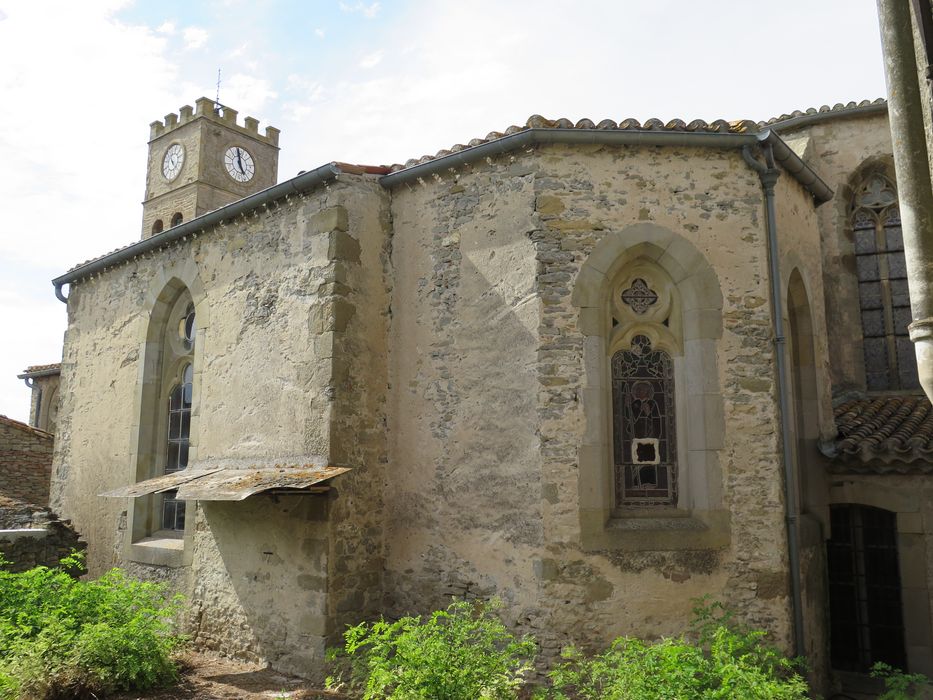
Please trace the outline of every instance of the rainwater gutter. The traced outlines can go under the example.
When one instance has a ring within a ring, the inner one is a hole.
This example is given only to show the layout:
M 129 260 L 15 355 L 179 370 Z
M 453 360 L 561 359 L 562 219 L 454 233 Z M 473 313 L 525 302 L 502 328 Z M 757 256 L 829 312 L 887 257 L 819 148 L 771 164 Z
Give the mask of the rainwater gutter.
M 323 183 L 337 178 L 341 172 L 340 166 L 332 162 L 266 189 L 126 247 L 82 265 L 52 280 L 57 298 L 67 304 L 67 298 L 62 291 L 63 286 L 92 275 L 100 273 L 139 256 L 162 248 L 189 235 L 195 235 L 205 229 L 236 217 L 290 195 L 304 193 Z
M 763 188 L 765 201 L 772 304 L 774 342 L 778 381 L 786 521 L 794 626 L 794 656 L 802 656 L 805 650 L 803 612 L 800 576 L 799 511 L 796 469 L 792 459 L 793 447 L 791 443 L 789 378 L 786 354 L 786 340 L 784 332 L 781 277 L 775 205 L 775 186 L 781 171 L 776 167 L 779 157 L 772 143 L 766 137 L 762 142 L 761 150 L 765 158 L 765 165 L 758 161 L 752 154 L 750 148 L 744 146 L 742 153 L 747 164 L 758 173 Z

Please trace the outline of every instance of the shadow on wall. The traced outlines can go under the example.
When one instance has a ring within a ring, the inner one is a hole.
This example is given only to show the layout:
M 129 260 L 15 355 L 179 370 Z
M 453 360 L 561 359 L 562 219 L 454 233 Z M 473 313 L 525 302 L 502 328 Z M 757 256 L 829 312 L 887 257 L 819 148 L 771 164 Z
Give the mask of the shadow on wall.
M 322 667 L 327 631 L 327 500 L 317 496 L 277 496 L 261 495 L 239 502 L 201 502 L 195 541 L 191 614 L 197 618 L 192 631 L 195 643 L 243 658 L 266 661 L 283 671 L 310 677 Z

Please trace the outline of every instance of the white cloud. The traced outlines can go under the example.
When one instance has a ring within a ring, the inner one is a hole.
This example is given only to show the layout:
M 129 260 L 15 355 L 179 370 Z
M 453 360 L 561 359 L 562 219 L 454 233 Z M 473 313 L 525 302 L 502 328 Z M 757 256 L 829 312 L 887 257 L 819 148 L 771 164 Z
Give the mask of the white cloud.
M 0 90 L 5 108 L 0 110 L 0 153 L 4 153 L 0 179 L 0 318 L 5 326 L 23 329 L 16 343 L 0 344 L 0 413 L 22 420 L 28 417 L 28 390 L 14 375 L 28 365 L 59 360 L 66 307 L 55 299 L 49 280 L 78 263 L 133 241 L 139 237 L 149 123 L 186 100 L 175 92 L 190 89 L 164 57 L 165 39 L 144 28 L 127 26 L 112 17 L 119 3 L 62 3 L 56 6 L 56 21 L 50 21 L 46 4 L 24 2 L 3 6 L 9 16 L 0 25 Z
M 165 21 L 154 30 L 158 33 L 168 35 L 174 35 L 176 31 L 175 24 L 170 21 Z
M 244 57 L 249 55 L 251 50 L 252 45 L 250 41 L 246 41 L 237 46 L 225 54 L 225 58 L 230 59 L 235 59 Z
M 381 49 L 363 56 L 359 63 L 360 68 L 367 69 L 373 68 L 381 62 L 384 56 L 384 52 Z
M 355 3 L 351 3 L 340 0 L 338 4 L 342 12 L 360 14 L 368 19 L 372 19 L 378 14 L 381 9 L 381 3 L 377 1 L 372 2 L 368 4 L 359 0 Z
M 325 29 L 321 28 L 315 28 L 314 31 L 315 36 L 322 39 L 325 37 Z
M 205 29 L 191 25 L 183 30 L 183 37 L 186 50 L 195 50 L 203 47 L 206 43 L 209 37 L 209 33 Z
M 273 88 L 271 83 L 265 79 L 242 73 L 237 73 L 227 78 L 222 81 L 223 103 L 236 108 L 239 112 L 254 114 L 261 112 L 268 102 L 277 98 L 278 94 Z

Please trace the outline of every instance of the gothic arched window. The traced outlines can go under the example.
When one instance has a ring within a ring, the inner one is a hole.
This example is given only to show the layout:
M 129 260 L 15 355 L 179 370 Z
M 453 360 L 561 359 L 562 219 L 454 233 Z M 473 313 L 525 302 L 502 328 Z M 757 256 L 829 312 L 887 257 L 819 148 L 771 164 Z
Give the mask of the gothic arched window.
M 911 317 L 905 258 L 897 195 L 894 185 L 885 176 L 875 173 L 864 179 L 856 190 L 850 209 L 850 220 L 855 248 L 866 379 L 866 386 L 869 391 L 884 390 L 915 389 L 919 387 L 914 351 L 907 329 Z
M 665 351 L 653 348 L 650 339 L 643 334 L 632 337 L 630 349 L 617 351 L 611 359 L 612 385 L 614 462 L 616 501 L 620 505 L 676 505 L 677 459 L 674 399 L 674 375 L 671 357 Z

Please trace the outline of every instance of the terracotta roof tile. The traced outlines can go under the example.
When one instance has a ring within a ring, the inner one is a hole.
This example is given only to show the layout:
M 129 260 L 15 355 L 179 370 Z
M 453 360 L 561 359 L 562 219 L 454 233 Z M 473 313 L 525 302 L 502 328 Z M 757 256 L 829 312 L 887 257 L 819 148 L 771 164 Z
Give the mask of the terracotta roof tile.
M 887 472 L 933 472 L 933 408 L 927 398 L 921 395 L 855 398 L 841 403 L 834 411 L 838 434 L 833 445 L 833 460 L 848 470 Z
M 38 365 L 34 365 L 27 367 L 24 371 L 24 373 L 42 372 L 50 370 L 61 370 L 61 363 L 51 363 L 49 364 Z
M 639 120 L 630 117 L 618 122 L 611 119 L 604 119 L 596 123 L 589 119 L 581 119 L 575 123 L 566 118 L 550 119 L 537 114 L 530 117 L 523 126 L 513 125 L 501 132 L 497 131 L 490 132 L 483 138 L 474 138 L 465 145 L 458 144 L 433 154 L 410 159 L 403 164 L 395 164 L 387 167 L 394 172 L 435 160 L 449 154 L 480 145 L 529 129 L 588 129 L 634 131 L 706 132 L 707 133 L 756 133 L 760 128 L 758 123 L 748 120 L 728 121 L 721 119 L 710 122 L 702 120 L 694 120 L 688 123 L 681 119 L 675 119 L 665 122 L 656 118 L 649 119 L 642 124 Z
M 36 435 L 36 436 L 51 439 L 54 437 L 51 433 L 41 430 L 22 422 L 9 418 L 4 415 L 0 415 L 0 424 L 6 425 L 13 428 Z
M 863 100 L 859 102 L 851 101 L 845 104 L 837 103 L 831 107 L 827 105 L 816 108 L 811 107 L 805 110 L 796 110 L 788 114 L 783 114 L 758 123 L 757 125 L 760 130 L 780 123 L 786 121 L 800 117 L 819 114 L 832 113 L 841 115 L 849 111 L 873 105 L 885 105 L 887 101 L 883 98 L 878 98 L 874 100 Z

